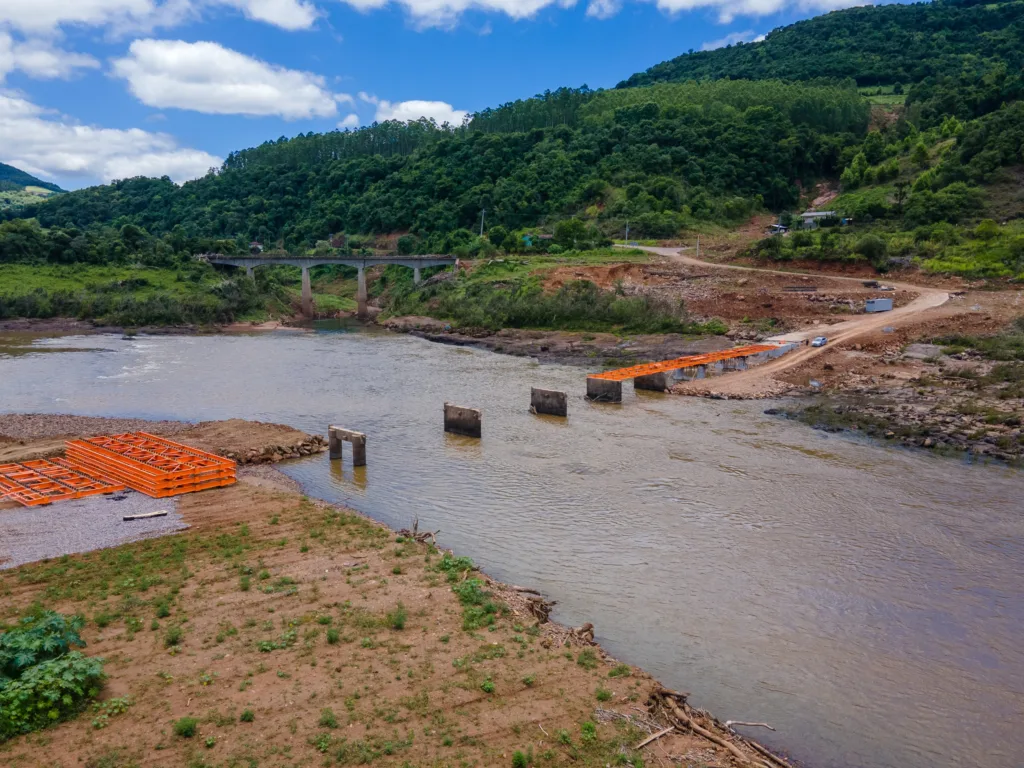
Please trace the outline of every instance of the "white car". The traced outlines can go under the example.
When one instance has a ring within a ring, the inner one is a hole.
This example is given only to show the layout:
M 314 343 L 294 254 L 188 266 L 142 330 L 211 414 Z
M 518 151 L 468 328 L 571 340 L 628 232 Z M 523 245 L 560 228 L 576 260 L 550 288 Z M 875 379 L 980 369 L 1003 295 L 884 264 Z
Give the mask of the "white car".
M 811 347 L 822 347 L 826 345 L 828 341 L 827 337 L 823 336 L 815 337 L 811 342 Z

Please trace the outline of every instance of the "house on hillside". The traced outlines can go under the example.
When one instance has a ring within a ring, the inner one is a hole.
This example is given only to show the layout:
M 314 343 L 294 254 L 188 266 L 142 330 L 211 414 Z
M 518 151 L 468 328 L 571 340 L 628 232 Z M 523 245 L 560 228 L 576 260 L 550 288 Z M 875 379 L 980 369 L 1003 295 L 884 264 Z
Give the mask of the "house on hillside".
M 824 219 L 836 219 L 837 215 L 835 211 L 806 211 L 800 215 L 802 229 L 813 229 L 818 228 Z
M 262 253 L 264 249 L 262 243 L 255 241 L 249 243 L 249 250 L 252 255 L 258 255 Z

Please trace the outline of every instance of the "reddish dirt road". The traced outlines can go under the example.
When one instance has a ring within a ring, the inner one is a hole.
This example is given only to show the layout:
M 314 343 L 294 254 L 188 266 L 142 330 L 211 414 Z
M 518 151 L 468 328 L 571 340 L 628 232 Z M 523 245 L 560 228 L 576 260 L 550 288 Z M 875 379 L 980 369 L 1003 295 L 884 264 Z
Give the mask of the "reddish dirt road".
M 852 340 L 887 327 L 896 327 L 920 322 L 922 314 L 946 303 L 950 296 L 945 290 L 899 282 L 890 284 L 894 287 L 914 293 L 916 297 L 908 304 L 888 312 L 863 315 L 831 325 L 818 325 L 811 328 L 772 337 L 769 341 L 806 341 L 818 336 L 827 336 L 831 345 Z M 776 374 L 803 363 L 824 352 L 827 347 L 818 348 L 807 346 L 770 362 L 745 371 L 714 378 L 688 382 L 677 385 L 673 390 L 685 394 L 716 394 L 737 397 L 752 397 L 776 395 L 792 388 L 792 384 L 774 379 Z M 686 265 L 712 269 L 722 269 L 819 278 L 824 276 L 811 272 L 795 272 L 706 262 L 684 253 L 688 249 L 649 247 L 641 249 Z M 831 280 L 849 281 L 861 284 L 862 278 L 830 276 Z

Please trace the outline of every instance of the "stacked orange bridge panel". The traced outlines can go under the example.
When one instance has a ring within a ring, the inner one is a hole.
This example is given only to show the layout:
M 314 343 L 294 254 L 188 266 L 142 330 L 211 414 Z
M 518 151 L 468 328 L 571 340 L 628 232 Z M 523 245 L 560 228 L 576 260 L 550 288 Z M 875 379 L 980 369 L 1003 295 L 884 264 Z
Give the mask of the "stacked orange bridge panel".
M 75 467 L 90 474 L 115 480 L 130 488 L 155 498 L 163 498 L 233 484 L 236 480 L 236 462 L 200 450 L 143 432 L 109 436 L 101 436 L 67 442 L 67 460 Z
M 37 506 L 70 499 L 78 499 L 101 494 L 108 494 L 125 490 L 125 485 L 110 480 L 97 478 L 78 470 L 63 459 L 29 461 L 18 464 L 0 465 L 0 497 L 16 501 L 25 506 Z

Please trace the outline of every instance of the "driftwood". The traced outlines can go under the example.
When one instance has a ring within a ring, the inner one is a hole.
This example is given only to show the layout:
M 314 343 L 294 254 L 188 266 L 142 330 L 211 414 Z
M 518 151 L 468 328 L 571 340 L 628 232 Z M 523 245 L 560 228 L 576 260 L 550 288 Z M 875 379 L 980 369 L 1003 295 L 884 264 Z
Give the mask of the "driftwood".
M 419 532 L 418 527 L 418 518 L 415 518 L 412 529 L 402 529 L 397 531 L 397 535 L 404 538 L 413 540 L 419 543 L 423 543 L 429 541 L 436 546 L 436 535 L 440 533 L 440 530 L 433 532 Z
M 751 727 L 762 727 L 775 732 L 776 729 L 766 723 L 737 721 L 729 720 L 724 723 L 725 727 L 731 729 L 735 725 Z
M 666 689 L 654 690 L 651 695 L 655 702 L 667 708 L 672 716 L 682 725 L 715 744 L 728 750 L 738 763 L 745 768 L 754 768 L 759 765 L 745 754 L 734 744 L 726 740 L 697 724 L 694 720 L 676 701 L 676 696 L 671 695 Z M 682 707 L 686 707 L 685 699 L 682 699 Z
M 123 516 L 123 522 L 148 519 L 167 516 L 168 512 L 164 510 L 144 513 Z
M 634 747 L 634 750 L 639 750 L 660 738 L 675 730 L 675 725 L 668 727 L 649 736 Z

